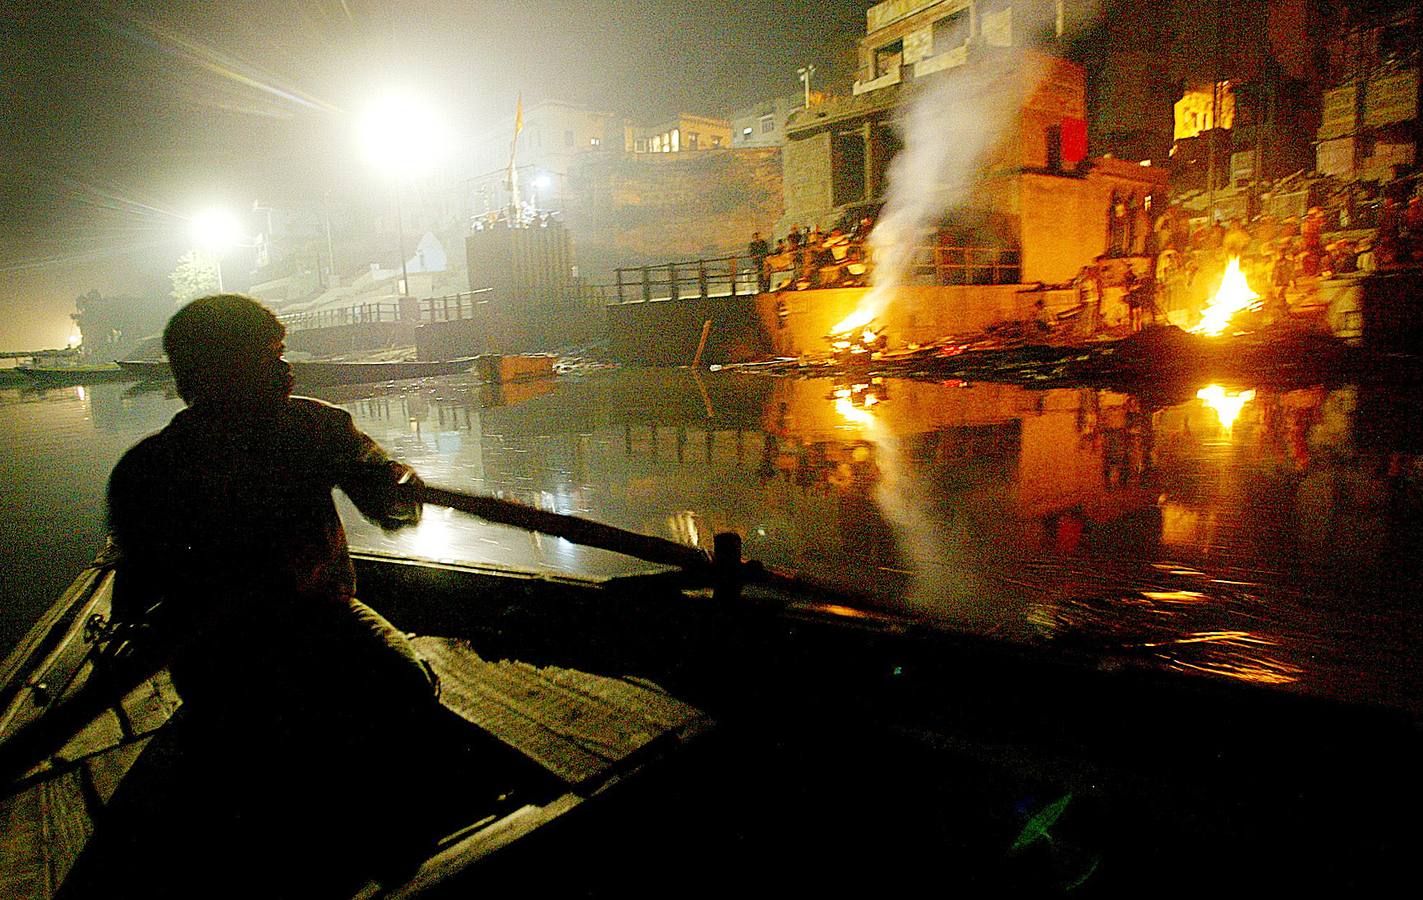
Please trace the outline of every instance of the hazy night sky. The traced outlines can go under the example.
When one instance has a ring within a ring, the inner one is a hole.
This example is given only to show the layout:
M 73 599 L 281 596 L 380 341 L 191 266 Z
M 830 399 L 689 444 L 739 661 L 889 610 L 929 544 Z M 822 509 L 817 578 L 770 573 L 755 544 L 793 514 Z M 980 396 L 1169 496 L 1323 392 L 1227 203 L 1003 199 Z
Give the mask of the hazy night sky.
M 846 76 L 870 0 L 443 0 L 331 0 L 89 3 L 3 0 L 0 38 L 0 350 L 63 345 L 70 332 L 74 297 L 89 291 L 149 293 L 166 300 L 166 276 L 188 244 L 185 215 L 216 202 L 240 211 L 257 199 L 279 205 L 317 202 L 325 191 L 350 195 L 377 181 L 360 160 L 351 129 L 364 99 L 392 83 L 427 92 L 458 132 L 469 134 L 509 116 L 520 91 L 526 105 L 551 97 L 625 113 L 639 123 L 681 110 L 724 115 L 735 107 L 799 90 L 796 67 L 813 62 L 822 74 Z

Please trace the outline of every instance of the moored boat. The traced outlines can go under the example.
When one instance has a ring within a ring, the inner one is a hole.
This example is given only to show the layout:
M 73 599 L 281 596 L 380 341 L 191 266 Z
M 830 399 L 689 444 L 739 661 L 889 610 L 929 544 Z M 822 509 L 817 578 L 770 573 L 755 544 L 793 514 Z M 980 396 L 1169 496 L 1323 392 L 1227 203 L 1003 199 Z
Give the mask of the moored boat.
M 135 377 L 118 364 L 110 363 L 59 365 L 21 365 L 13 368 L 31 382 L 41 387 L 52 387 L 131 380 Z
M 330 896 L 421 896 L 515 888 L 551 896 L 666 895 L 669 883 L 699 893 L 756 885 L 846 894 L 866 885 L 891 893 L 934 880 L 994 892 L 1125 891 L 1168 879 L 1178 887 L 1384 886 L 1408 871 L 1419 793 L 1417 720 L 1400 712 L 1150 671 L 939 630 L 908 617 L 879 612 L 733 558 L 735 542 L 710 565 L 700 552 L 574 520 L 567 536 L 674 564 L 626 578 L 586 579 L 363 553 L 356 556 L 363 599 L 408 632 L 444 682 L 443 704 L 459 722 L 506 752 L 485 755 L 474 772 L 452 773 L 448 796 L 411 795 L 411 821 L 459 819 L 408 871 L 382 877 L 358 869 L 330 874 Z M 0 674 L 0 753 L 13 763 L 16 742 L 54 722 L 61 743 L 7 787 L 0 814 L 8 850 L 0 864 L 0 895 L 86 895 L 112 889 L 112 858 L 91 858 L 106 829 L 124 827 L 132 786 L 181 734 L 180 700 L 159 668 L 75 729 L 63 713 L 125 655 L 108 622 L 113 560 L 104 556 L 85 572 L 9 658 Z M 293 855 L 274 847 L 271 857 L 232 861 L 269 877 L 272 895 L 288 893 L 273 860 Z M 152 847 L 136 865 L 162 884 L 182 862 Z M 569 525 L 550 513 L 524 510 L 519 521 L 546 533 Z M 221 893 L 228 871 L 209 871 L 194 893 Z M 501 503 L 483 499 L 458 508 L 499 515 Z
M 475 356 L 451 360 L 429 361 L 367 361 L 299 360 L 290 361 L 294 380 L 298 385 L 315 386 L 370 383 L 457 374 L 468 371 L 476 362 Z M 172 376 L 166 360 L 120 360 L 117 365 L 134 377 L 147 380 L 162 380 Z

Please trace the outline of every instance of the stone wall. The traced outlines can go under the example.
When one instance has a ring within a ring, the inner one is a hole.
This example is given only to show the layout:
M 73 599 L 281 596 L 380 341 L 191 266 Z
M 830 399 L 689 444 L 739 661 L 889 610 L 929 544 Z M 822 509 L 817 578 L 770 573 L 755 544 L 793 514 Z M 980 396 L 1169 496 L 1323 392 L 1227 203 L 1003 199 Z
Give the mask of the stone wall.
M 705 322 L 712 322 L 701 364 L 748 361 L 765 357 L 770 351 L 757 319 L 756 300 L 751 297 L 703 298 L 615 304 L 606 308 L 610 358 L 622 362 L 643 365 L 690 365 L 695 357 Z
M 594 283 L 609 281 L 614 268 L 716 257 L 744 253 L 753 231 L 767 233 L 782 214 L 782 182 L 780 148 L 706 150 L 660 154 L 584 154 L 570 171 L 568 204 L 562 216 L 572 235 L 580 274 Z

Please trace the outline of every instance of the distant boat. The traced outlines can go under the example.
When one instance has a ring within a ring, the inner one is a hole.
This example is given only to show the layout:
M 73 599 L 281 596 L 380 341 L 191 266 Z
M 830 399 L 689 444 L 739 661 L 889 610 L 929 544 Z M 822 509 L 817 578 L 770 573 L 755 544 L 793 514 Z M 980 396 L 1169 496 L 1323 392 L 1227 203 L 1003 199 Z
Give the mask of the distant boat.
M 13 368 L 38 386 L 49 387 L 131 380 L 136 377 L 114 363 L 62 365 L 21 365 Z
M 295 382 L 304 386 L 320 386 L 369 383 L 464 373 L 475 364 L 475 356 L 451 360 L 435 361 L 289 361 Z M 170 378 L 172 373 L 166 360 L 121 360 L 116 364 L 131 378 L 146 380 L 158 380 Z

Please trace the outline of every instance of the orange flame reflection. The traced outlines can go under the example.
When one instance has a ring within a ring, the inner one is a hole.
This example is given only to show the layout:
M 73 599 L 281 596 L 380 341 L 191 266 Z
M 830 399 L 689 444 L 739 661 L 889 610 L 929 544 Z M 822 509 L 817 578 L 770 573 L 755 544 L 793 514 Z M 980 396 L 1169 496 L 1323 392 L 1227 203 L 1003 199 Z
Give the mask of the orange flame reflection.
M 1255 390 L 1228 392 L 1221 385 L 1213 384 L 1197 391 L 1197 398 L 1203 400 L 1216 414 L 1224 430 L 1230 432 L 1244 405 L 1255 398 Z

